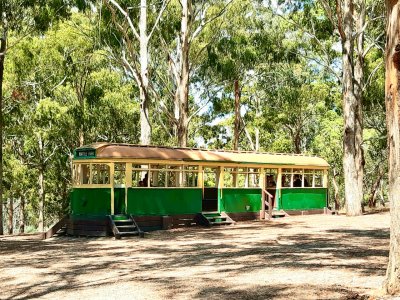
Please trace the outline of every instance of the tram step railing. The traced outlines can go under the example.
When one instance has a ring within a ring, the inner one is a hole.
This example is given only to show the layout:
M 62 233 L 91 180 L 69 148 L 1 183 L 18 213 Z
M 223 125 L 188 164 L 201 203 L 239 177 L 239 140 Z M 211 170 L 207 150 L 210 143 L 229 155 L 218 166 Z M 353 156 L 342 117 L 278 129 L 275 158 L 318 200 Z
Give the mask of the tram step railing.
M 236 223 L 225 213 L 223 212 L 221 213 L 208 213 L 210 214 L 205 213 L 201 213 L 197 215 L 197 222 L 202 225 L 210 227 L 210 226 L 221 225 L 228 225 Z
M 116 239 L 120 239 L 123 236 L 137 236 L 144 237 L 144 235 L 143 231 L 141 231 L 139 227 L 135 221 L 132 215 L 109 215 L 110 225 L 113 233 Z

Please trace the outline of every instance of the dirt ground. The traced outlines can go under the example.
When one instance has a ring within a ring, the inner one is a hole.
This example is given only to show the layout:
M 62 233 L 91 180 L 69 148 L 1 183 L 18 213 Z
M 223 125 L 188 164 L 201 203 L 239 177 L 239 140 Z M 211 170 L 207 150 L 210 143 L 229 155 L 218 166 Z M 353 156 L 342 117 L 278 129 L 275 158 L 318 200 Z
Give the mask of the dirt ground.
M 375 294 L 380 287 L 384 278 L 388 254 L 390 217 L 388 212 L 354 217 L 317 215 L 281 218 L 263 222 L 244 222 L 229 226 L 214 228 L 189 228 L 148 233 L 144 238 L 124 238 L 118 241 L 111 238 L 91 238 L 57 237 L 42 241 L 30 236 L 0 238 L 0 299 L 205 299 L 365 299 Z

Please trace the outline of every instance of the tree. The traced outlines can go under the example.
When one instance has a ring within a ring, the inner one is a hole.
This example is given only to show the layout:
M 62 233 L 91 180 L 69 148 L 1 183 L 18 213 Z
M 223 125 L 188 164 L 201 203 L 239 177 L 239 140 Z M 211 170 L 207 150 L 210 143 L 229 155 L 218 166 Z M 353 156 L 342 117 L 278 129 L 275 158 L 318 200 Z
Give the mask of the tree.
M 158 9 L 158 14 L 150 31 L 148 31 L 148 5 L 147 0 L 140 0 L 139 9 L 139 18 L 137 27 L 134 25 L 135 15 L 134 11 L 130 5 L 136 5 L 136 1 L 121 4 L 114 0 L 106 0 L 106 3 L 111 10 L 113 23 L 118 29 L 121 41 L 121 56 L 122 63 L 128 74 L 134 78 L 138 87 L 140 96 L 140 128 L 141 132 L 140 139 L 140 143 L 146 145 L 151 144 L 151 136 L 152 128 L 149 113 L 150 100 L 149 79 L 149 42 L 160 20 L 169 0 L 163 0 Z
M 9 1 L 2 1 L 0 5 L 0 90 L 0 235 L 3 235 L 3 215 L 2 211 L 3 201 L 3 189 L 2 185 L 3 179 L 3 116 L 2 112 L 3 98 L 3 88 L 4 66 L 8 45 L 7 46 L 8 34 L 11 29 L 16 32 L 26 31 L 25 34 L 30 31 L 36 30 L 44 32 L 55 20 L 65 17 L 69 15 L 69 2 L 61 2 L 57 0 L 50 0 L 52 1 L 43 0 L 35 1 L 11 0 Z
M 399 246 L 400 236 L 400 144 L 400 83 L 399 79 L 400 71 L 400 39 L 399 35 L 400 29 L 400 1 L 396 0 L 386 0 L 387 18 L 387 38 L 385 62 L 386 68 L 385 95 L 389 153 L 388 157 L 389 167 L 389 193 L 391 217 L 390 236 L 390 246 L 389 259 L 384 287 L 387 293 L 392 294 L 400 293 L 400 250 Z

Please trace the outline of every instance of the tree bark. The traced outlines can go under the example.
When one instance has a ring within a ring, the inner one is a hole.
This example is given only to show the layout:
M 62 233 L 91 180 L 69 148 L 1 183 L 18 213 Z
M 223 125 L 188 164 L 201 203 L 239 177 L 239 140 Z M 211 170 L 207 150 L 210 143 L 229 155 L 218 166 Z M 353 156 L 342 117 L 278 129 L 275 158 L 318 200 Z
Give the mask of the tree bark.
M 4 68 L 4 64 L 6 52 L 7 32 L 6 22 L 2 22 L 4 27 L 3 31 L 3 35 L 0 39 L 0 235 L 4 235 L 3 220 L 3 114 L 2 110 L 3 106 L 3 86 Z M 2 18 L 4 16 L 0 16 Z
M 343 0 L 343 14 L 342 35 L 341 39 L 342 45 L 343 79 L 343 98 L 344 120 L 344 135 L 343 142 L 344 150 L 343 163 L 345 187 L 346 210 L 348 216 L 355 216 L 363 214 L 361 205 L 363 196 L 362 173 L 362 165 L 360 159 L 361 146 L 359 138 L 360 129 L 358 129 L 357 116 L 359 109 L 358 103 L 354 91 L 354 64 L 353 55 L 354 51 L 353 30 L 353 21 L 354 9 L 352 0 Z
M 383 173 L 381 169 L 378 171 L 377 177 L 375 181 L 372 185 L 370 193 L 370 196 L 368 200 L 368 206 L 371 208 L 375 208 L 376 206 L 376 198 L 378 190 L 380 186 L 383 175 Z
M 400 293 L 400 175 L 400 80 L 400 25 L 399 21 L 400 15 L 400 0 L 386 0 L 387 16 L 387 39 L 385 60 L 386 68 L 385 93 L 386 113 L 387 117 L 388 143 L 389 150 L 388 159 L 389 168 L 388 177 L 390 208 L 391 215 L 390 238 L 390 245 L 389 260 L 386 274 L 386 278 L 383 286 L 385 291 L 390 294 L 396 294 Z
M 149 106 L 148 87 L 149 83 L 148 76 L 148 41 L 149 39 L 147 33 L 147 0 L 141 0 L 140 12 L 139 25 L 139 40 L 140 48 L 139 52 L 140 66 L 140 76 L 141 80 L 138 82 L 140 93 L 140 121 L 141 127 L 140 144 L 145 145 L 151 144 L 151 130 L 152 130 L 149 118 Z
M 44 208 L 45 196 L 44 175 L 44 166 L 41 164 L 38 169 L 39 169 L 38 181 L 39 185 L 39 218 L 38 231 L 43 233 L 44 229 Z M 42 140 L 40 137 L 38 142 L 39 146 L 39 150 L 40 154 L 39 153 L 41 160 L 43 157 L 43 145 Z
M 11 235 L 13 234 L 13 228 L 14 210 L 14 202 L 12 197 L 10 197 L 8 203 L 8 226 L 7 224 L 8 230 L 8 234 Z
M 357 108 L 355 116 L 355 146 L 356 144 L 355 162 L 357 170 L 357 185 L 361 204 L 363 200 L 363 189 L 364 167 L 365 163 L 363 150 L 362 146 L 363 142 L 363 93 L 365 84 L 364 75 L 364 49 L 365 33 L 366 11 L 366 7 L 365 0 L 355 0 L 356 9 L 355 12 L 356 32 L 357 34 L 355 52 L 356 53 L 354 67 L 354 93 L 355 95 Z
M 234 135 L 233 146 L 233 150 L 238 150 L 239 148 L 240 120 L 240 96 L 239 81 L 235 79 L 234 84 L 234 94 L 235 98 L 234 107 L 234 112 L 235 116 L 234 123 Z
M 340 208 L 339 190 L 339 187 L 336 180 L 337 173 L 336 175 L 336 171 L 334 168 L 333 172 L 332 181 L 334 189 L 334 199 L 335 209 L 337 212 Z
M 179 91 L 179 107 L 178 132 L 178 146 L 183 147 L 187 147 L 188 138 L 189 104 L 188 106 L 189 92 L 189 58 L 190 46 L 189 39 L 192 19 L 192 0 L 181 0 L 182 8 L 181 29 L 180 40 L 181 44 L 180 75 L 180 79 L 178 87 Z
M 24 197 L 21 197 L 20 200 L 20 212 L 19 233 L 24 233 L 25 231 L 25 201 Z

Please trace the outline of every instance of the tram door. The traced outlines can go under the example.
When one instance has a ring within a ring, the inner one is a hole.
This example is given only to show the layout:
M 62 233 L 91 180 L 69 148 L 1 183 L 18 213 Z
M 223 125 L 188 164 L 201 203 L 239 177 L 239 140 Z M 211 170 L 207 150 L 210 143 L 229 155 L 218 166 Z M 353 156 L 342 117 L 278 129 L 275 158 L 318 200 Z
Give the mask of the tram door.
M 204 174 L 203 176 L 204 180 L 203 187 L 202 212 L 218 212 L 218 185 L 219 173 L 219 169 L 214 167 L 204 167 L 203 170 Z
M 276 198 L 277 194 L 276 192 L 277 186 L 277 182 L 278 178 L 277 177 L 278 173 L 278 169 L 266 169 L 265 172 L 265 187 L 268 192 L 269 193 L 273 196 L 272 199 L 272 206 L 273 208 L 277 207 L 277 203 Z
M 113 189 L 114 195 L 114 214 L 124 214 L 126 211 L 125 202 L 125 198 L 126 188 L 125 190 L 126 182 L 126 177 L 125 172 L 126 164 L 124 163 L 115 163 L 114 166 L 114 185 Z

